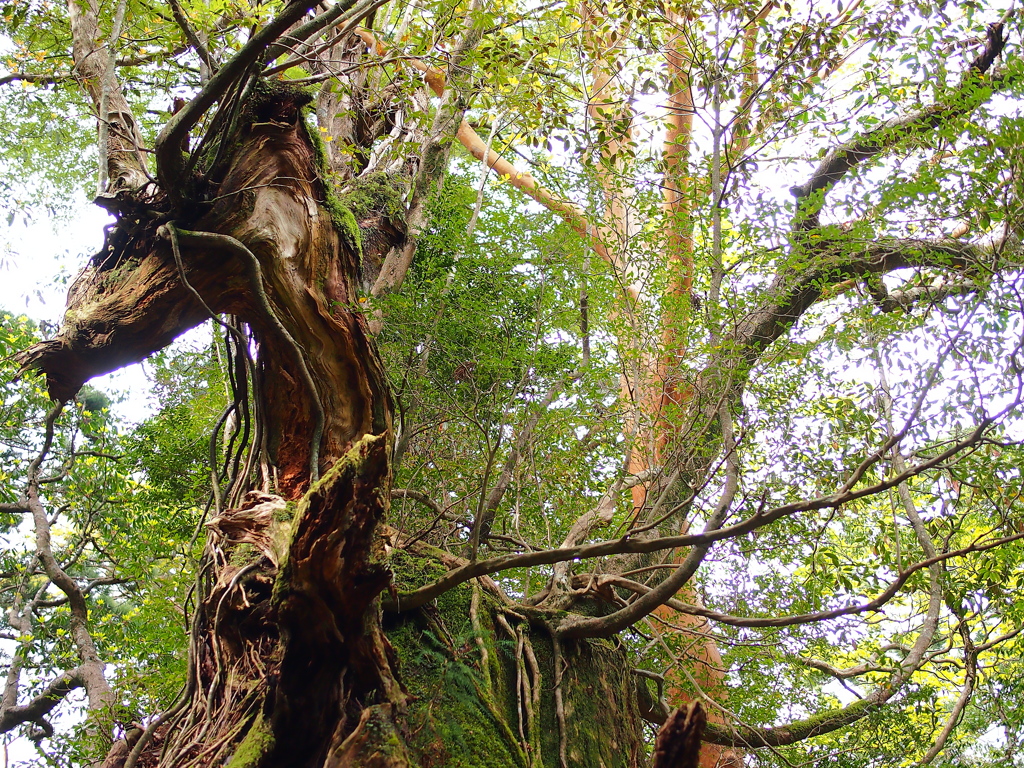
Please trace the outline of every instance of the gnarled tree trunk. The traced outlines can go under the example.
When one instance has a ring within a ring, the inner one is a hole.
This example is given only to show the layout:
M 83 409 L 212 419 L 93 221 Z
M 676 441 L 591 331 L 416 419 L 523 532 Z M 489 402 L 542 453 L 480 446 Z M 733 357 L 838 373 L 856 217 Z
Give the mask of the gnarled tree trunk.
M 106 245 L 72 287 L 64 323 L 57 337 L 30 350 L 22 362 L 45 373 L 53 397 L 68 400 L 88 378 L 147 356 L 214 313 L 230 313 L 251 330 L 251 338 L 236 339 L 240 359 L 256 353 L 238 376 L 251 378 L 262 434 L 265 491 L 251 491 L 233 508 L 220 508 L 207 525 L 210 532 L 192 631 L 188 685 L 176 705 L 113 747 L 106 766 L 404 766 L 639 766 L 645 764 L 645 739 L 637 702 L 637 682 L 620 647 L 605 641 L 559 641 L 490 594 L 481 599 L 469 585 L 454 590 L 436 605 L 382 622 L 378 598 L 390 581 L 385 521 L 390 490 L 391 404 L 382 370 L 354 289 L 362 266 L 378 263 L 385 250 L 401 242 L 401 228 L 373 210 L 358 221 L 333 197 L 317 145 L 302 116 L 306 97 L 295 89 L 262 87 L 251 91 L 230 130 L 215 138 L 206 168 L 194 175 L 178 206 L 161 194 L 120 198 L 120 218 Z M 403 581 L 438 565 L 404 558 Z

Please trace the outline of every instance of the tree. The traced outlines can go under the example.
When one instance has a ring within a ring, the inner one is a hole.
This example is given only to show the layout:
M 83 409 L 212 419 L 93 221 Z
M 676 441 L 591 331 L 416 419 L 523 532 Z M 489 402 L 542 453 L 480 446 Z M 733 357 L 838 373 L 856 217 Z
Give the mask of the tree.
M 104 766 L 643 765 L 649 760 L 649 724 L 665 723 L 652 754 L 656 766 L 693 763 L 697 733 L 704 738 L 701 765 L 827 760 L 836 765 L 987 759 L 974 742 L 984 733 L 1012 760 L 1020 741 L 1016 676 L 1021 564 L 1019 406 L 1022 394 L 1018 148 L 1019 22 L 1012 9 L 973 3 L 702 4 L 650 2 L 529 5 L 375 0 L 167 3 L 17 0 L 0 11 L 9 44 L 5 127 L 9 186 L 67 187 L 90 173 L 60 152 L 54 120 L 78 147 L 91 120 L 99 164 L 96 203 L 115 216 L 104 245 L 71 286 L 63 325 L 50 340 L 17 342 L 20 371 L 42 373 L 55 407 L 11 449 L 20 464 L 4 513 L 31 517 L 34 539 L 4 573 L 13 643 L 0 727 L 52 734 L 51 712 L 81 687 L 89 709 L 78 760 Z M 193 357 L 165 359 L 161 414 L 125 437 L 97 425 L 88 379 L 157 352 L 202 322 L 212 322 L 215 344 Z M 103 638 L 100 622 L 113 609 L 161 648 L 187 647 L 185 667 Z M 170 554 L 192 558 L 193 529 L 205 532 L 192 598 Z M 179 606 L 188 632 L 159 634 L 143 613 Z M 125 454 L 76 447 L 80 434 L 123 442 Z M 212 497 L 203 511 L 193 469 L 204 459 Z M 56 608 L 66 634 L 47 630 L 44 608 Z M 50 530 L 63 514 L 70 534 L 55 546 Z M 130 668 L 153 687 L 131 696 Z

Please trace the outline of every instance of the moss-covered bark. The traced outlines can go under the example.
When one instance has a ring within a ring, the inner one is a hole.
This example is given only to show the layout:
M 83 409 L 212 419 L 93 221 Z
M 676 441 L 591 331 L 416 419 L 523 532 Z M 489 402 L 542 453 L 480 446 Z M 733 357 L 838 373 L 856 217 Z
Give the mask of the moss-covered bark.
M 433 605 L 385 619 L 385 631 L 399 658 L 399 677 L 411 695 L 406 717 L 410 751 L 422 768 L 560 767 L 562 751 L 568 768 L 632 768 L 646 764 L 645 736 L 636 701 L 635 680 L 624 650 L 610 641 L 590 640 L 561 644 L 563 671 L 560 684 L 564 718 L 556 715 L 555 652 L 551 636 L 544 626 L 532 625 L 478 587 L 466 583 L 442 595 Z M 400 587 L 406 590 L 447 570 L 440 563 L 398 551 L 390 558 Z M 475 611 L 473 589 L 479 589 Z
M 72 289 L 66 320 L 57 338 L 28 352 L 23 361 L 45 372 L 53 395 L 66 399 L 92 376 L 155 351 L 214 311 L 234 314 L 249 325 L 259 354 L 251 376 L 272 493 L 231 493 L 234 509 L 217 509 L 201 569 L 186 692 L 172 719 L 138 740 L 138 766 L 251 768 L 633 768 L 644 763 L 644 741 L 632 674 L 623 651 L 607 640 L 555 643 L 540 619 L 530 620 L 475 584 L 463 584 L 413 612 L 382 617 L 378 599 L 394 569 L 402 592 L 445 570 L 439 561 L 386 551 L 381 529 L 390 499 L 391 404 L 384 375 L 356 297 L 363 261 L 398 242 L 396 188 L 385 174 L 349 186 L 341 202 L 331 192 L 322 154 L 302 115 L 303 94 L 277 86 L 257 89 L 228 132 L 207 144 L 194 180 L 170 197 L 138 202 L 148 215 L 119 221 L 108 247 Z M 124 743 L 110 753 L 118 767 L 129 751 Z M 361 237 L 356 234 L 343 208 L 356 213 Z

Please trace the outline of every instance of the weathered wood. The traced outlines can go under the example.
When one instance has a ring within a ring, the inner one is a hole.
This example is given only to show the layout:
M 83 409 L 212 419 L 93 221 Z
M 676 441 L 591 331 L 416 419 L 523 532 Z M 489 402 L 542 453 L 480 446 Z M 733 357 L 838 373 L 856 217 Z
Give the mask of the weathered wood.
M 652 768 L 697 768 L 700 762 L 701 737 L 706 723 L 706 715 L 700 701 L 692 701 L 685 707 L 677 708 L 658 731 L 653 758 Z

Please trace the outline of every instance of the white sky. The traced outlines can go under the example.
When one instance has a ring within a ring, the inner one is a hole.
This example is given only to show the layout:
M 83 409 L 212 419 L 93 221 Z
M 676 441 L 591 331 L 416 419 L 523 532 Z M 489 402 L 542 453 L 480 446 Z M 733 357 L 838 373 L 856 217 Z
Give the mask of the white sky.
M 0 221 L 0 308 L 16 314 L 23 314 L 34 320 L 57 324 L 63 315 L 67 288 L 91 255 L 99 251 L 103 243 L 103 229 L 112 219 L 103 210 L 82 200 L 66 220 L 55 221 L 39 214 L 27 223 L 19 220 L 8 226 Z M 138 421 L 153 413 L 149 384 L 142 365 L 132 365 L 122 370 L 93 380 L 92 384 L 112 395 L 120 393 L 126 396 L 123 402 L 115 403 L 112 407 L 119 415 L 131 421 Z

